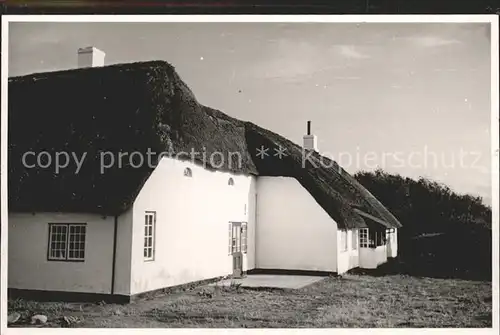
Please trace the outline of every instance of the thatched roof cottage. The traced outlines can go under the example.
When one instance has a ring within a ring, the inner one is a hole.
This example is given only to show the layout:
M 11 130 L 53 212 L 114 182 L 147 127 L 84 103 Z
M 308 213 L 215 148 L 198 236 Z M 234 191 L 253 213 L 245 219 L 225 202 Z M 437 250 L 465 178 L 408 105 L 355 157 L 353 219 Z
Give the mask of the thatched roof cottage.
M 319 154 L 309 124 L 302 148 L 277 134 L 251 123 L 233 118 L 217 110 L 201 105 L 170 63 L 158 61 L 103 66 L 104 54 L 95 48 L 79 49 L 79 68 L 10 78 L 8 86 L 9 154 L 9 255 L 8 284 L 11 295 L 35 294 L 41 297 L 54 297 L 56 292 L 66 296 L 61 299 L 109 299 L 128 301 L 138 294 L 227 275 L 239 276 L 253 272 L 294 271 L 326 273 L 342 273 L 354 267 L 374 268 L 397 254 L 397 229 L 401 224 L 378 200 L 335 162 Z

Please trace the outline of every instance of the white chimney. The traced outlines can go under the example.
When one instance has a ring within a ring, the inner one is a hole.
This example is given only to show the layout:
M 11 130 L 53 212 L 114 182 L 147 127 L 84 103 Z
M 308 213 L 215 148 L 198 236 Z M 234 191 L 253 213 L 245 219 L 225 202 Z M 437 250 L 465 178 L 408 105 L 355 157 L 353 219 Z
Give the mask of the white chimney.
M 307 150 L 311 150 L 318 151 L 317 144 L 317 136 L 311 134 L 311 121 L 307 121 L 307 134 L 303 136 L 303 148 Z
M 94 47 L 90 46 L 85 48 L 78 48 L 78 68 L 97 67 L 104 66 L 104 62 L 105 54 L 104 52 Z

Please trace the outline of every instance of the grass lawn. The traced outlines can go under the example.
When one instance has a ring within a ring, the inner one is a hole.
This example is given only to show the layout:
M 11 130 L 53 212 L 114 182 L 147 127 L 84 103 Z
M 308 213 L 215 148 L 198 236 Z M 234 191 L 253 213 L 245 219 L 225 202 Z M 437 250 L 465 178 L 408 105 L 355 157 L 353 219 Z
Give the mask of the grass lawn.
M 352 275 L 346 275 L 341 279 L 329 278 L 299 290 L 246 290 L 234 286 L 225 288 L 199 287 L 189 291 L 178 292 L 126 305 L 47 303 L 14 300 L 8 301 L 9 313 L 16 311 L 22 315 L 18 326 L 30 325 L 22 320 L 28 320 L 32 314 L 44 314 L 49 318 L 46 327 L 61 327 L 60 318 L 66 316 L 78 317 L 79 322 L 71 323 L 71 327 L 124 327 L 131 328 L 154 327 L 197 327 L 212 328 L 239 327 L 256 328 L 341 327 L 345 328 L 376 327 L 492 327 L 492 283 L 461 280 L 421 278 L 397 275 L 379 277 Z M 214 292 L 213 296 L 202 293 Z

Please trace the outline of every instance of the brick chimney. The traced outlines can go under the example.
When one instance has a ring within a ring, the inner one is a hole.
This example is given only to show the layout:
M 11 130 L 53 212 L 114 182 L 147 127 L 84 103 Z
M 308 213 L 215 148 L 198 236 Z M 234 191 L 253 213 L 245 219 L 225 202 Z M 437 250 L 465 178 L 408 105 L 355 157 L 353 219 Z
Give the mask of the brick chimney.
M 318 151 L 317 144 L 317 136 L 311 134 L 311 121 L 307 121 L 307 134 L 303 136 L 303 148 L 307 150 L 311 150 Z
M 102 51 L 92 46 L 88 47 L 78 49 L 78 68 L 99 67 L 104 65 L 105 53 Z

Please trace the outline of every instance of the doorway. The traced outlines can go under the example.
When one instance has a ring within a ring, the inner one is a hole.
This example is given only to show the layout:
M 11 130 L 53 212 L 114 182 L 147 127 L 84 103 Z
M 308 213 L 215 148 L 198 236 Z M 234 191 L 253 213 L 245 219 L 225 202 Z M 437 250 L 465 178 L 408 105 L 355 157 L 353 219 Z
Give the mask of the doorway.
M 241 278 L 243 275 L 243 254 L 246 253 L 246 246 L 247 242 L 246 233 L 246 223 L 242 222 L 230 222 L 230 250 L 232 257 L 233 278 Z

